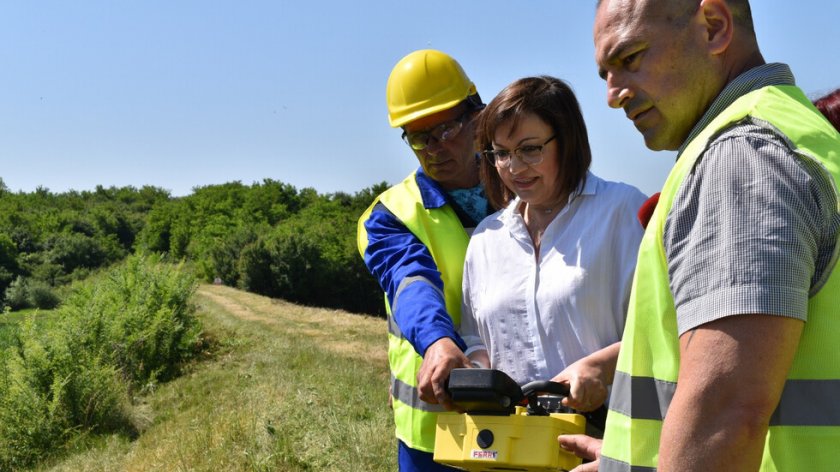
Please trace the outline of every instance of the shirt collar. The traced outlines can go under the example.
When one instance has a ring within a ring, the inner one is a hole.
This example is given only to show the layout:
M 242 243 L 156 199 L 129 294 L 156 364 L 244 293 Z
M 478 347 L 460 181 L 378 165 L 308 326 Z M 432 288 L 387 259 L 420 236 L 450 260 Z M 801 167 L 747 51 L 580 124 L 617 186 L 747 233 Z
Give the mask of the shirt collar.
M 429 209 L 434 209 L 439 208 L 447 204 L 446 196 L 444 191 L 440 185 L 423 172 L 422 167 L 418 167 L 416 174 L 416 180 L 423 202 L 424 208 Z
M 748 93 L 768 86 L 785 85 L 795 85 L 795 79 L 788 65 L 780 63 L 771 63 L 758 66 L 743 73 L 727 84 L 701 118 L 695 125 L 690 133 L 679 149 L 677 156 L 681 155 L 687 145 L 713 120 L 725 109 L 742 96 Z
M 591 172 L 587 171 L 585 181 L 582 186 L 579 184 L 578 190 L 570 196 L 570 202 L 576 195 L 595 195 L 597 187 L 597 182 L 598 178 L 594 176 Z

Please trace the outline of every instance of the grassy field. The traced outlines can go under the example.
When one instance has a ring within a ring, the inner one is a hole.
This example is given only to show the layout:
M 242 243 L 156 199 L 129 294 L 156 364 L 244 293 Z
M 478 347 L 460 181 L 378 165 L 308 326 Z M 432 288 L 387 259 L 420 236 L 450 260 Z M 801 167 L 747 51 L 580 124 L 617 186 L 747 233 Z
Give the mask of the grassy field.
M 9 345 L 19 322 L 20 316 L 16 314 L 15 315 L 9 314 L 0 314 L 0 349 L 3 349 Z
M 145 428 L 137 439 L 120 436 L 85 438 L 72 445 L 60 461 L 40 466 L 41 471 L 396 471 L 395 445 L 391 416 L 387 403 L 386 321 L 337 311 L 302 307 L 220 286 L 204 285 L 196 293 L 199 314 L 209 336 L 215 340 L 214 351 L 177 380 L 157 386 L 153 392 L 140 400 L 136 415 Z

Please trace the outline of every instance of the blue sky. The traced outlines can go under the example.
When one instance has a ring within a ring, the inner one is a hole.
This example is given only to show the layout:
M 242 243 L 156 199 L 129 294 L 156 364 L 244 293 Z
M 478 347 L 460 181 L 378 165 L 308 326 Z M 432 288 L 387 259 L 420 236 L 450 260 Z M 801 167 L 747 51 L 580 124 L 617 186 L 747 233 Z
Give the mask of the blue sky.
M 604 83 L 596 76 L 591 30 L 595 1 L 581 0 L 433 0 L 425 2 L 385 1 L 138 1 L 0 1 L 0 176 L 11 190 L 29 192 L 40 186 L 59 192 L 104 186 L 151 185 L 167 189 L 175 196 L 188 195 L 194 187 L 236 181 L 250 184 L 268 178 L 326 193 L 341 191 L 353 193 L 382 181 L 397 182 L 417 166 L 416 160 L 387 122 L 384 89 L 390 69 L 404 55 L 415 49 L 437 48 L 459 59 L 486 102 L 513 80 L 526 75 L 551 74 L 567 80 L 576 91 L 588 125 L 593 151 L 593 171 L 606 179 L 626 181 L 649 193 L 657 191 L 673 161 L 673 152 L 651 153 L 624 114 L 606 107 Z M 801 87 L 812 97 L 840 86 L 840 57 L 836 36 L 840 5 L 836 0 L 752 1 L 759 42 L 766 60 L 790 63 Z

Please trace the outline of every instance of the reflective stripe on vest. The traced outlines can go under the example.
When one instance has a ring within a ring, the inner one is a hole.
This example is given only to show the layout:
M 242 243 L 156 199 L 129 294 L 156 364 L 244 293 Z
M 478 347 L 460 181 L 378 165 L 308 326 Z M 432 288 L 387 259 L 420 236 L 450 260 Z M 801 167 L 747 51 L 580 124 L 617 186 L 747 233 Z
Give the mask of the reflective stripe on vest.
M 407 277 L 403 279 L 395 292 L 393 301 L 391 304 L 391 309 L 396 311 L 400 296 L 405 288 L 414 283 L 424 283 L 439 293 L 441 297 L 445 299 L 445 293 L 438 288 L 427 278 L 420 276 L 414 276 L 412 277 Z M 402 334 L 392 316 L 389 316 L 389 332 L 396 336 L 402 337 Z
M 395 377 L 391 375 L 391 392 L 393 399 L 409 406 L 413 408 L 427 412 L 431 412 L 438 413 L 446 411 L 442 406 L 425 402 L 419 398 L 419 390 L 413 386 L 406 384 Z
M 641 244 L 628 311 L 627 323 L 618 360 L 602 452 L 601 471 L 655 471 L 663 419 L 676 389 L 679 369 L 679 343 L 675 309 L 669 283 L 668 269 L 663 242 L 664 224 L 682 182 L 708 144 L 719 131 L 746 117 L 782 134 L 799 158 L 817 162 L 835 182 L 835 193 L 840 176 L 840 136 L 812 105 L 798 88 L 792 86 L 764 87 L 741 97 L 719 115 L 687 146 L 669 175 Z M 778 406 L 771 418 L 760 470 L 833 470 L 838 460 L 837 446 L 840 442 L 840 348 L 840 272 L 835 264 L 826 282 L 809 300 L 807 320 Z
M 447 311 L 457 328 L 460 323 L 461 296 L 461 282 L 465 253 L 469 238 L 454 210 L 448 205 L 438 208 L 426 209 L 413 173 L 405 180 L 382 193 L 359 219 L 358 232 L 359 251 L 363 256 L 368 243 L 364 223 L 377 203 L 381 202 L 396 217 L 429 249 L 443 281 L 443 296 Z M 403 336 L 392 314 L 399 304 L 400 295 L 412 283 L 425 283 L 435 287 L 431 281 L 423 277 L 409 277 L 401 281 L 390 304 L 385 300 L 388 317 L 388 350 L 396 436 L 410 448 L 430 452 L 434 450 L 434 436 L 437 413 L 444 410 L 437 405 L 420 401 L 416 378 L 423 360 Z
M 393 309 L 396 310 L 398 300 L 401 293 L 406 287 L 412 283 L 420 282 L 425 283 L 440 293 L 441 297 L 445 297 L 445 294 L 438 289 L 431 281 L 424 277 L 420 276 L 416 276 L 414 277 L 407 277 L 401 282 L 396 291 L 394 298 Z M 389 309 L 388 312 L 388 331 L 391 335 L 402 338 L 403 336 L 401 331 Z M 386 309 L 388 307 L 387 300 L 386 301 Z
M 770 420 L 770 426 L 794 425 L 799 426 L 840 426 L 840 380 L 805 380 L 789 379 L 786 383 L 778 406 Z M 663 420 L 676 389 L 676 383 L 662 381 L 649 377 L 633 377 L 623 372 L 616 372 L 612 389 L 622 392 L 630 392 L 630 395 L 623 395 L 613 398 L 610 406 L 612 410 L 637 419 Z
M 657 470 L 653 467 L 633 466 L 629 464 L 606 457 L 602 457 L 599 464 L 598 472 L 654 472 Z

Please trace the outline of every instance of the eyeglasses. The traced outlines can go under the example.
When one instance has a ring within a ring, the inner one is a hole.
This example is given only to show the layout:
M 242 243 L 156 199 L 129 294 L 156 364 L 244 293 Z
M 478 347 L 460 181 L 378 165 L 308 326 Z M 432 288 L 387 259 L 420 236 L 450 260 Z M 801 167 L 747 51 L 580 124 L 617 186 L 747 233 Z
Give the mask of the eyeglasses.
M 540 145 L 525 145 L 517 148 L 512 151 L 508 150 L 487 150 L 482 153 L 488 160 L 492 164 L 499 168 L 506 168 L 510 166 L 512 157 L 514 154 L 525 164 L 531 166 L 540 164 L 543 160 L 543 149 L 547 144 L 556 138 L 556 134 L 553 135 Z
M 457 137 L 462 129 L 464 121 L 468 116 L 470 112 L 466 112 L 459 117 L 453 120 L 442 123 L 430 130 L 413 133 L 403 132 L 402 139 L 413 149 L 419 151 L 424 149 L 430 145 L 432 139 L 439 143 L 447 142 Z

